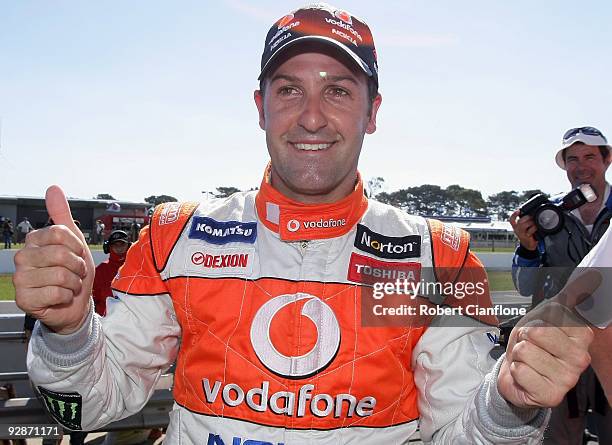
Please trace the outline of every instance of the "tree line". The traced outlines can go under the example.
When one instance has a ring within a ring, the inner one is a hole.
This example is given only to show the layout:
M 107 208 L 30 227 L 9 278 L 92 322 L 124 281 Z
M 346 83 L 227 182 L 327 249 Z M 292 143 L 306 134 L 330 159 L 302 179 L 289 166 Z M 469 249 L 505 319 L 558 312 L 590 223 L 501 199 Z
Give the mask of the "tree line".
M 168 202 L 176 202 L 179 200 L 172 196 L 163 194 L 161 195 L 152 195 L 144 198 L 144 202 L 151 204 L 151 206 L 156 206 L 163 203 Z M 216 188 L 216 192 L 211 193 L 213 196 L 219 198 L 227 197 L 237 192 L 242 191 L 238 188 L 230 186 L 227 187 L 223 186 Z M 104 200 L 109 200 L 113 201 L 118 200 L 110 194 L 104 193 L 100 193 L 93 197 L 93 199 Z M 250 190 L 256 190 L 254 188 Z
M 391 192 L 383 192 L 384 178 L 379 177 L 368 180 L 366 188 L 368 195 L 379 201 L 390 204 L 413 214 L 433 216 L 454 216 L 469 217 L 488 216 L 502 220 L 507 220 L 512 212 L 518 208 L 521 204 L 536 194 L 544 192 L 538 189 L 519 191 L 512 190 L 504 191 L 491 195 L 485 199 L 480 191 L 463 187 L 459 185 L 453 185 L 443 188 L 437 185 L 427 184 L 405 188 Z
M 451 216 L 472 217 L 487 216 L 501 220 L 507 220 L 512 212 L 533 195 L 543 192 L 538 189 L 519 191 L 512 190 L 504 191 L 491 195 L 485 199 L 480 191 L 463 187 L 459 185 L 450 185 L 445 188 L 431 184 L 409 187 L 390 192 L 382 191 L 384 187 L 384 178 L 376 177 L 367 181 L 365 194 L 377 200 L 397 207 L 411 214 L 434 216 Z M 178 201 L 175 197 L 167 195 L 150 195 L 143 200 L 153 206 L 166 202 L 174 202 Z M 242 190 L 232 186 L 219 186 L 212 195 L 219 198 L 227 197 Z M 110 194 L 99 194 L 93 199 L 114 199 Z

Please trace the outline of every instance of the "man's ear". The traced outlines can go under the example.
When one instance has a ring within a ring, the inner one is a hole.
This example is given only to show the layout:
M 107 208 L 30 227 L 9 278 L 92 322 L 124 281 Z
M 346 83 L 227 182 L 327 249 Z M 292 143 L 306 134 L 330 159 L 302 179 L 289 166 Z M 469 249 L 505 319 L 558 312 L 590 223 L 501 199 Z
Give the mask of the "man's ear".
M 377 94 L 377 95 L 372 102 L 371 112 L 369 118 L 368 124 L 366 128 L 366 134 L 373 134 L 376 130 L 376 119 L 378 110 L 382 102 L 382 98 L 381 94 Z
M 259 125 L 262 130 L 265 130 L 265 125 L 264 102 L 264 96 L 261 90 L 255 90 L 254 93 L 254 99 L 259 115 Z

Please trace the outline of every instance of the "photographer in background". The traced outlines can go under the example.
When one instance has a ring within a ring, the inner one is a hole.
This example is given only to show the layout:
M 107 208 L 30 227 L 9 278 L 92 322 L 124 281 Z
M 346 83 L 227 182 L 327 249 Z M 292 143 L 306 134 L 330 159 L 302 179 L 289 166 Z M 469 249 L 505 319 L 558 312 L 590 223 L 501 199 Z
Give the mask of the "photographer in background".
M 608 228 L 612 214 L 612 199 L 610 195 L 610 187 L 605 178 L 605 174 L 612 160 L 611 149 L 605 137 L 598 129 L 591 127 L 572 128 L 564 134 L 562 145 L 555 158 L 557 165 L 565 171 L 573 189 L 589 183 L 597 198 L 573 210 L 559 209 L 563 215 L 563 227 L 556 233 L 546 234 L 539 230 L 532 215 L 517 210 L 510 216 L 510 222 L 520 242 L 513 260 L 512 276 L 515 286 L 521 295 L 533 297 L 532 308 L 558 293 L 573 270 L 600 239 Z M 554 409 L 549 427 L 545 434 L 544 444 L 566 445 L 582 444 L 588 407 L 592 408 L 595 414 L 600 443 L 612 443 L 612 414 L 593 369 L 589 368 L 582 375 L 575 388 L 568 393 L 564 401 Z

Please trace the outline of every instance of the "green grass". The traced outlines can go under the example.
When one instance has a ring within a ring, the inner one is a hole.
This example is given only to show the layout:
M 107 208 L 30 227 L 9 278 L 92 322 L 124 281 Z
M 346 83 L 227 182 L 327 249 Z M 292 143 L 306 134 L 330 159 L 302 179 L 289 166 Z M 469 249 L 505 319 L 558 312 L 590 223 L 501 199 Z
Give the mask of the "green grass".
M 510 271 L 491 270 L 487 272 L 491 291 L 502 291 L 515 290 Z
M 496 253 L 500 252 L 501 253 L 514 253 L 515 249 L 515 247 L 495 247 L 494 253 L 495 252 Z M 472 247 L 469 249 L 475 252 L 493 252 L 492 248 L 490 247 Z
M 491 291 L 506 291 L 515 289 L 512 280 L 510 271 L 487 271 Z M 13 275 L 0 275 L 0 300 L 15 300 L 15 291 L 11 279 Z
M 0 275 L 0 300 L 15 300 L 15 290 L 12 283 L 12 275 Z

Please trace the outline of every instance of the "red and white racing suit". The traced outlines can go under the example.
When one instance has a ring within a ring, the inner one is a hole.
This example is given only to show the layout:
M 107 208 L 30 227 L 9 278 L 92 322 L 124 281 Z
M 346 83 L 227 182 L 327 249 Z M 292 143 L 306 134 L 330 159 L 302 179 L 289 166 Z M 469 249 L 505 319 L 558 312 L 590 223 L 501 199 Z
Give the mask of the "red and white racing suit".
M 499 444 L 537 443 L 547 422 L 548 410 L 522 410 L 509 406 L 497 392 L 496 379 L 499 366 L 490 357 L 491 337 L 497 334 L 495 316 L 390 317 L 382 322 L 371 314 L 373 306 L 388 300 L 371 298 L 374 281 L 431 275 L 441 282 L 475 281 L 486 276 L 478 259 L 469 251 L 467 234 L 453 227 L 409 215 L 397 209 L 365 198 L 360 180 L 353 193 L 338 203 L 306 206 L 283 197 L 264 179 L 261 189 L 201 203 L 168 203 L 157 208 L 149 227 L 143 229 L 113 285 L 115 299 L 109 299 L 106 319 L 93 314 L 79 331 L 69 336 L 54 334 L 38 323 L 28 354 L 29 375 L 42 392 L 51 412 L 68 427 L 90 430 L 140 411 L 151 395 L 158 377 L 176 360 L 174 399 L 165 443 L 222 445 L 335 444 L 406 444 L 419 425 L 424 442 L 462 444 L 490 443 Z M 488 287 L 482 295 L 444 301 L 450 307 L 473 305 L 492 307 Z M 420 297 L 414 300 L 434 308 L 436 304 Z

